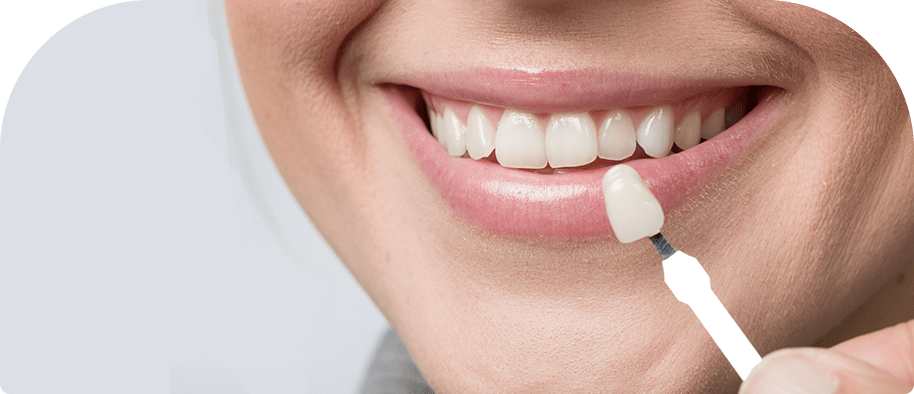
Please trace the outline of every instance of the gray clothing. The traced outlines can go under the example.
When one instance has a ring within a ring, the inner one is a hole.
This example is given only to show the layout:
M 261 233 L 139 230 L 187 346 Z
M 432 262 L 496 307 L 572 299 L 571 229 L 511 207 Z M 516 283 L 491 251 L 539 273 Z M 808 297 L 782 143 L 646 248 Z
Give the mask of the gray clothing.
M 388 328 L 382 335 L 380 339 L 365 373 L 362 378 L 359 393 L 364 394 L 435 394 L 427 383 L 412 360 L 404 344 L 393 330 Z

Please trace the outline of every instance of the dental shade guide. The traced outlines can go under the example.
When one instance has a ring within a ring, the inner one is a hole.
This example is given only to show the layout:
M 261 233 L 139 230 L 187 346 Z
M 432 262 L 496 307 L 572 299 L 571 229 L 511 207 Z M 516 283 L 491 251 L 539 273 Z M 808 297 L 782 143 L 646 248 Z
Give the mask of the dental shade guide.
M 751 371 L 762 359 L 710 287 L 710 278 L 697 259 L 675 249 L 659 231 L 663 224 L 663 213 L 659 203 L 633 168 L 623 163 L 610 168 L 603 179 L 603 192 L 608 216 L 612 227 L 620 241 L 628 243 L 648 236 L 661 256 L 665 282 L 677 299 L 688 305 L 741 378 L 745 380 Z
M 697 259 L 679 251 L 669 244 L 662 234 L 658 233 L 650 238 L 663 260 L 664 281 L 679 301 L 688 305 L 741 378 L 745 380 L 751 371 L 761 360 L 760 356 L 710 287 L 710 278 Z

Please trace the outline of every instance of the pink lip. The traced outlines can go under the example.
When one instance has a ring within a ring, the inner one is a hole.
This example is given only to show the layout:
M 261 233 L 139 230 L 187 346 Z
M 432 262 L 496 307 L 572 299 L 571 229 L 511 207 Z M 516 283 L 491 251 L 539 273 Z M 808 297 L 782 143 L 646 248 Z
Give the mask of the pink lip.
M 383 92 L 392 110 L 392 117 L 401 126 L 410 149 L 432 184 L 457 215 L 469 222 L 497 234 L 518 238 L 539 237 L 573 239 L 604 237 L 612 233 L 605 211 L 600 183 L 608 167 L 562 174 L 540 174 L 503 167 L 493 162 L 450 157 L 429 132 L 414 108 L 397 88 L 383 87 Z M 774 122 L 784 106 L 782 100 L 763 100 L 752 112 L 722 134 L 689 150 L 658 159 L 642 159 L 625 162 L 637 170 L 659 201 L 667 214 L 677 209 L 711 182 L 715 176 L 737 157 L 751 147 L 754 136 Z M 497 103 L 502 106 L 540 109 L 567 106 L 572 109 L 623 106 L 661 96 L 666 99 L 647 103 L 666 103 L 702 92 L 694 90 L 663 95 L 657 89 L 637 92 L 632 88 L 619 93 L 590 96 L 578 101 L 548 99 L 533 101 L 538 93 L 520 99 L 504 97 Z M 461 99 L 487 102 L 484 97 L 498 100 L 498 89 L 491 88 L 456 96 Z M 546 92 L 555 80 L 535 79 L 524 82 L 533 92 Z M 439 84 L 449 77 L 438 77 L 428 84 L 438 88 L 435 93 L 459 93 L 460 88 L 448 89 Z M 561 76 L 557 90 L 583 85 L 567 83 L 576 75 L 556 74 Z M 507 83 L 507 93 L 519 86 L 516 78 Z M 609 105 L 586 105 L 605 101 L 607 97 L 618 99 Z M 476 79 L 494 83 L 483 85 L 496 86 L 494 82 L 483 73 Z M 706 87 L 712 84 L 699 84 Z
M 679 78 L 668 76 L 649 77 L 635 74 L 612 74 L 584 71 L 550 71 L 530 72 L 518 70 L 490 69 L 424 75 L 404 75 L 387 82 L 416 87 L 441 97 L 533 112 L 559 112 L 586 109 L 607 109 L 615 107 L 630 107 L 674 103 L 702 93 L 736 86 L 759 85 L 775 85 L 775 81 L 759 80 L 710 80 Z

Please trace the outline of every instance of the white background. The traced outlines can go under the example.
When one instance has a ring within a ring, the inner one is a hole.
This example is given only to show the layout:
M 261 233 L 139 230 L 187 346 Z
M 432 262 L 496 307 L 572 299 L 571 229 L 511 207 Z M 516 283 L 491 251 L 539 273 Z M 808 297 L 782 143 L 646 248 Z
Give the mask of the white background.
M 94 393 L 250 394 L 352 393 L 386 322 L 307 219 L 279 175 L 255 129 L 231 63 L 218 0 L 150 0 L 125 3 L 99 9 L 71 23 L 44 44 L 21 73 L 5 114 L 0 152 L 0 385 L 9 394 Z M 0 8 L 7 22 L 31 21 Z M 57 4 L 37 3 L 43 12 L 58 13 Z M 40 41 L 52 36 L 53 28 L 42 35 Z

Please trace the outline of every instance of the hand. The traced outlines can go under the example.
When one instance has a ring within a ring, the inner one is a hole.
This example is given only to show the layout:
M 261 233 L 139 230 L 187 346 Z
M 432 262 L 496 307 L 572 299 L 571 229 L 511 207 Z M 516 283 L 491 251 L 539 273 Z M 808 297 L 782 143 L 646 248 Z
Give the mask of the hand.
M 779 350 L 765 356 L 760 364 L 755 367 L 740 389 L 739 394 L 790 393 L 813 393 L 820 394 L 843 393 L 913 393 L 914 375 L 914 319 L 894 326 L 849 340 L 828 349 L 816 348 L 796 348 Z

